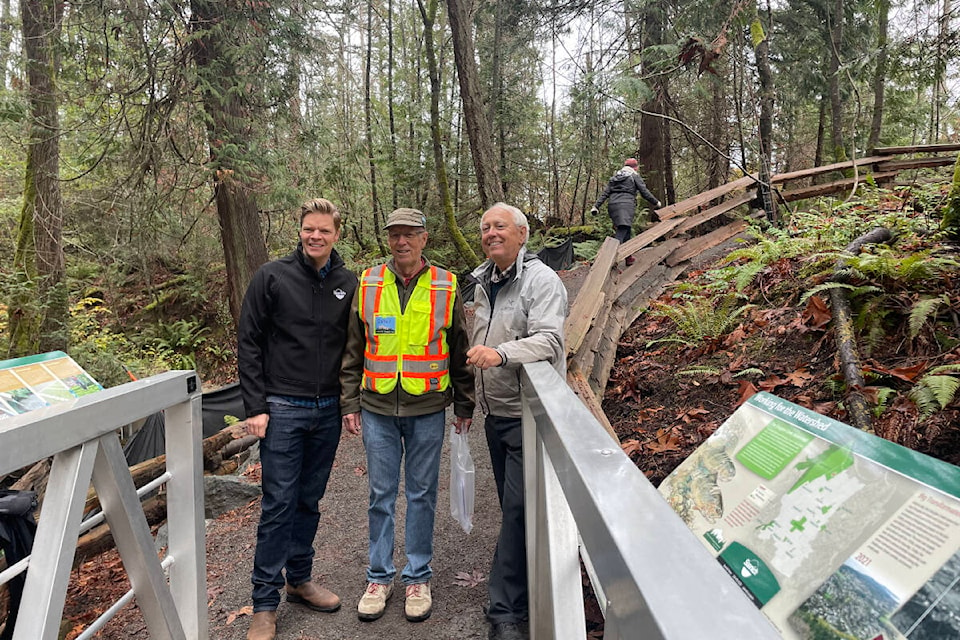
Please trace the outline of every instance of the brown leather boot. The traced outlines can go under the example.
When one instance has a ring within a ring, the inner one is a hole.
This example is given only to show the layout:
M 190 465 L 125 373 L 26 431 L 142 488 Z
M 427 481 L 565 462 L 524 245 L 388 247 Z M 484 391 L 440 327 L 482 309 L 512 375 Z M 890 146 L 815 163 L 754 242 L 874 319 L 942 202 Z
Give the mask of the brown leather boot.
M 254 613 L 247 635 L 247 640 L 274 640 L 276 636 L 276 611 L 263 611 Z
M 287 584 L 285 588 L 287 602 L 301 604 L 315 611 L 328 613 L 337 611 L 341 605 L 340 597 L 327 589 L 313 582 L 308 582 L 295 586 Z

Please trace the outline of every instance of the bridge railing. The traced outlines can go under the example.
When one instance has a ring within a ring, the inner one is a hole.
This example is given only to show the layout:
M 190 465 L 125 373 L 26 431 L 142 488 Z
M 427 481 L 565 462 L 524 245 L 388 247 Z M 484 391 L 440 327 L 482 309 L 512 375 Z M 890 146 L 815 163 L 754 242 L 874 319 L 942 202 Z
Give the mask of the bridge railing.
M 204 511 L 201 436 L 201 399 L 198 379 L 193 371 L 172 371 L 0 421 L 0 474 L 6 474 L 51 456 L 53 460 L 31 555 L 0 574 L 0 584 L 26 571 L 24 589 L 13 636 L 14 640 L 55 640 L 58 636 L 78 535 L 106 519 L 133 589 L 84 632 L 82 638 L 92 636 L 120 607 L 135 596 L 146 623 L 150 640 L 206 640 L 208 636 L 206 589 Z M 137 492 L 116 434 L 122 426 L 165 409 L 166 473 Z M 138 495 L 154 490 L 162 484 L 166 484 L 169 543 L 163 563 L 159 559 Z M 83 509 L 91 480 L 101 504 L 102 514 L 83 521 Z
M 706 638 L 713 640 L 772 640 L 781 636 L 737 586 L 549 364 L 543 362 L 524 365 L 521 383 L 524 401 L 523 438 L 531 634 L 533 639 L 586 637 L 580 566 L 581 555 L 605 618 L 604 639 L 683 640 Z

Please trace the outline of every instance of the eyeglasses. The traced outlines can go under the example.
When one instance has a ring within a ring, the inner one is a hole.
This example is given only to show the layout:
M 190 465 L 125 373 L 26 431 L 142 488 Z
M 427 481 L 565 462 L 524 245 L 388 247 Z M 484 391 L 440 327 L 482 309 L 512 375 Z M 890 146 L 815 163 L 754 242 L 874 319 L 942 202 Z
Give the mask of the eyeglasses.
M 398 240 L 402 238 L 408 241 L 412 241 L 425 231 L 422 229 L 418 230 L 414 230 L 402 232 L 389 230 L 388 235 L 389 240 L 394 241 Z

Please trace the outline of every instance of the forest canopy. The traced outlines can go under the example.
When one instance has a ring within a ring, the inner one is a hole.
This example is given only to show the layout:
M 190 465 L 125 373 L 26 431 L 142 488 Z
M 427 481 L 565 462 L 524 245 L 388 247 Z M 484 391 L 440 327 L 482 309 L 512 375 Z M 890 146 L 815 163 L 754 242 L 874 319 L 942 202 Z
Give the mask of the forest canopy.
M 955 141 L 957 135 L 958 7 L 952 2 L 812 0 L 785 3 L 636 1 L 564 2 L 429 0 L 354 3 L 252 0 L 57 2 L 53 0 L 3 0 L 0 21 L 0 218 L 3 343 L 8 357 L 63 347 L 106 384 L 124 381 L 123 364 L 143 375 L 164 367 L 200 366 L 207 378 L 230 368 L 233 326 L 245 286 L 257 266 L 294 246 L 298 203 L 318 195 L 336 202 L 346 221 L 339 249 L 354 269 L 383 259 L 382 220 L 396 206 L 425 210 L 431 235 L 429 257 L 460 272 L 478 260 L 477 223 L 483 207 L 503 198 L 532 218 L 534 246 L 544 243 L 549 228 L 592 224 L 598 237 L 609 231 L 609 220 L 586 214 L 607 180 L 627 156 L 636 156 L 649 189 L 664 203 L 672 203 L 747 174 L 766 176 L 868 155 L 875 147 Z

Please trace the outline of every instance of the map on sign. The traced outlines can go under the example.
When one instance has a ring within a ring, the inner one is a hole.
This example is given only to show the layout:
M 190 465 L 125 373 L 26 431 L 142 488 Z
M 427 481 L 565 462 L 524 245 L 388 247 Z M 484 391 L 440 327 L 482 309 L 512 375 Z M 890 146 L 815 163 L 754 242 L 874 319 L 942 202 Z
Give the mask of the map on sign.
M 58 351 L 4 361 L 0 361 L 0 419 L 24 413 L 56 403 L 68 401 L 100 390 L 104 388 L 64 352 Z
M 857 430 L 766 393 L 755 394 L 660 485 L 660 492 L 745 593 L 788 640 L 875 640 L 960 638 L 960 469 Z

